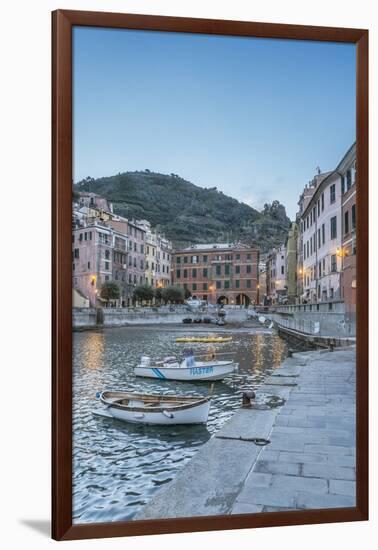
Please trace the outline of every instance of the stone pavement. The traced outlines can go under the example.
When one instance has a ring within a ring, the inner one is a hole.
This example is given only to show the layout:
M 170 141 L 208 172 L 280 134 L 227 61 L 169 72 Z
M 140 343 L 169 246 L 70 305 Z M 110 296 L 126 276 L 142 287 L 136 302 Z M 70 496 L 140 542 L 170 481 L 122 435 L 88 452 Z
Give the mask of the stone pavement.
M 174 479 L 144 506 L 134 519 L 168 518 L 207 515 L 252 513 L 264 511 L 350 507 L 355 507 L 355 348 L 328 351 L 298 353 L 287 359 L 266 382 L 261 390 L 266 394 L 279 396 L 287 401 L 283 406 L 272 410 L 240 409 L 224 427 L 200 449 L 195 456 Z M 260 447 L 251 442 L 251 438 L 270 439 L 270 444 Z

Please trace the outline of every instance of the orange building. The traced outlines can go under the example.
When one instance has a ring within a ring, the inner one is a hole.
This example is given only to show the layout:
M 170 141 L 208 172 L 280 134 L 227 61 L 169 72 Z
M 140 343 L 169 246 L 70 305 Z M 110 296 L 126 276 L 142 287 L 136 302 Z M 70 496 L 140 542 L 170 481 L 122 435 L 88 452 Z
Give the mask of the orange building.
M 188 290 L 192 296 L 212 304 L 248 305 L 259 303 L 258 273 L 259 253 L 258 249 L 239 244 L 216 243 L 214 244 L 199 244 L 174 252 L 172 266 L 172 283 L 176 286 Z

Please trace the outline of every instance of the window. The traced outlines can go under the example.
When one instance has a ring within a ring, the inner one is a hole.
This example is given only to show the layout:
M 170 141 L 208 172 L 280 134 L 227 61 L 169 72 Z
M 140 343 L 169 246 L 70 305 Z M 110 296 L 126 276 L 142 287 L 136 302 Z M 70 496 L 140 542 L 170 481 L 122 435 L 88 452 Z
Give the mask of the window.
M 225 289 L 229 289 L 230 287 L 230 282 L 229 280 L 225 280 L 224 283 L 224 287 Z
M 221 281 L 216 281 L 216 288 L 219 289 L 221 288 Z
M 344 214 L 344 234 L 350 233 L 349 232 L 349 211 L 346 211 Z
M 90 261 L 88 261 L 87 266 L 88 270 L 90 270 Z
M 321 246 L 321 236 L 320 227 L 318 230 L 318 248 L 322 247 Z
M 83 239 L 83 235 L 81 232 L 79 236 L 79 241 L 81 242 Z
M 105 270 L 109 270 L 110 269 L 110 265 L 109 262 L 105 262 Z
M 337 270 L 337 259 L 336 254 L 332 254 L 334 255 L 331 255 L 331 272 L 336 272 Z
M 203 263 L 207 263 L 208 259 L 208 257 L 209 256 L 205 255 L 203 257 Z
M 144 246 L 142 243 L 140 246 L 140 250 L 141 254 L 144 254 Z
M 335 216 L 333 217 L 332 217 L 330 221 L 331 233 L 331 239 L 335 239 L 337 236 L 337 217 Z
M 216 265 L 216 275 L 221 275 L 221 267 L 220 265 Z
M 206 278 L 208 277 L 208 268 L 203 268 L 203 277 Z
M 313 250 L 313 241 L 311 237 L 310 242 L 310 253 L 312 256 Z
M 235 280 L 235 286 L 238 290 L 240 287 L 240 280 Z
M 189 258 L 185 257 L 183 259 L 184 264 L 187 264 L 188 263 L 188 259 Z
M 105 281 L 109 281 L 109 275 L 105 275 Z
M 307 241 L 307 259 L 309 256 L 309 241 Z
M 252 280 L 248 279 L 246 281 L 246 286 L 247 288 L 251 288 L 251 281 Z
M 321 207 L 323 213 L 324 210 L 324 191 L 321 196 Z
M 87 240 L 88 235 L 86 231 L 84 234 L 84 240 L 87 241 Z
M 251 254 L 247 254 L 246 258 L 248 259 L 246 260 L 251 260 Z
M 192 290 L 195 291 L 197 290 L 197 285 L 198 284 L 194 283 L 192 285 Z
M 336 199 L 336 185 L 334 184 L 333 183 L 330 187 L 330 203 L 334 203 Z
M 191 256 L 191 263 L 194 264 L 198 263 L 199 257 L 197 256 Z
M 319 218 L 320 215 L 320 200 L 318 200 L 317 205 L 317 212 Z
M 176 259 L 176 263 L 179 264 L 181 263 L 181 257 L 178 256 Z
M 284 267 L 282 264 L 281 269 L 281 275 L 284 275 Z
M 240 254 L 238 254 L 240 253 L 236 254 L 236 260 L 238 260 L 239 262 L 240 258 Z
M 109 250 L 105 250 L 105 258 L 107 261 L 110 257 L 110 252 Z
M 351 170 L 348 170 L 346 174 L 347 191 L 348 190 L 349 190 L 352 184 L 352 177 Z
M 318 267 L 318 273 L 319 277 L 322 277 L 322 266 L 321 262 L 319 262 Z
M 322 227 L 322 243 L 324 246 L 325 242 L 325 225 L 323 222 Z
M 76 242 L 75 241 L 75 236 L 76 235 L 72 234 L 72 243 Z
M 235 267 L 235 272 L 236 274 L 240 274 L 240 267 L 241 266 L 237 265 Z
M 79 250 L 77 247 L 74 251 L 74 257 L 77 259 L 79 259 Z
M 356 205 L 354 204 L 352 205 L 351 214 L 351 220 L 352 230 L 355 230 L 356 226 Z
M 208 289 L 208 283 L 204 282 L 206 283 L 203 283 L 203 291 L 207 291 Z
M 342 196 L 345 192 L 345 180 L 344 176 L 341 176 L 341 190 Z
M 232 256 L 233 255 L 227 254 L 225 259 L 228 261 L 232 261 Z
M 183 275 L 185 279 L 186 277 L 187 279 L 187 269 L 184 269 Z
M 247 265 L 246 268 L 246 273 L 249 273 L 247 274 L 251 273 L 251 265 Z
M 92 240 L 92 233 L 90 230 L 89 235 L 90 240 Z
M 192 277 L 195 278 L 197 277 L 197 270 L 198 269 L 194 268 L 192 270 Z
M 316 218 L 316 208 L 314 205 L 313 210 L 313 221 L 315 224 Z
M 225 275 L 230 275 L 230 266 L 231 265 L 227 264 L 225 266 Z
M 309 227 L 309 217 L 307 217 L 306 222 L 307 230 Z

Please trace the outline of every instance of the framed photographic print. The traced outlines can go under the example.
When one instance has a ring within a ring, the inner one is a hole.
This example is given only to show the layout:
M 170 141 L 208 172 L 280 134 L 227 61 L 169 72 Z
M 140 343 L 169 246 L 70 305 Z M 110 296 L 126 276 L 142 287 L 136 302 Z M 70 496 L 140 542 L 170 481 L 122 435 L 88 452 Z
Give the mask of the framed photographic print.
M 367 30 L 57 10 L 53 15 L 52 111 L 53 265 L 53 536 L 56 540 L 364 520 L 368 518 L 368 36 Z

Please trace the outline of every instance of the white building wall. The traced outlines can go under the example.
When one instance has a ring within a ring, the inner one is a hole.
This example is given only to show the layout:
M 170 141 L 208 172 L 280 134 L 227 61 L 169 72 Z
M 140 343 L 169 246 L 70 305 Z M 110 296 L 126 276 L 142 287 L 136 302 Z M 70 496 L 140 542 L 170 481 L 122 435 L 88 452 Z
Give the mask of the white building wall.
M 325 180 L 319 187 L 302 216 L 303 226 L 303 281 L 304 297 L 311 301 L 323 301 L 340 298 L 341 244 L 341 179 L 339 174 L 334 173 Z M 336 237 L 331 236 L 331 219 L 336 218 Z M 334 185 L 334 200 L 331 202 L 331 189 Z

